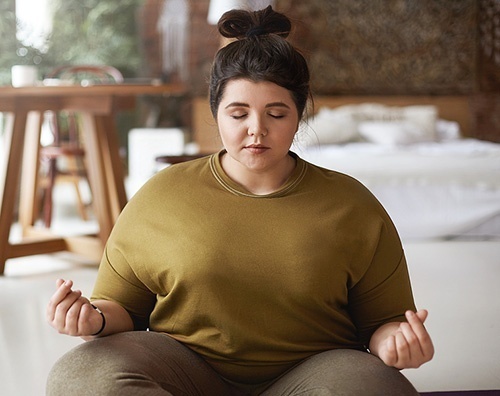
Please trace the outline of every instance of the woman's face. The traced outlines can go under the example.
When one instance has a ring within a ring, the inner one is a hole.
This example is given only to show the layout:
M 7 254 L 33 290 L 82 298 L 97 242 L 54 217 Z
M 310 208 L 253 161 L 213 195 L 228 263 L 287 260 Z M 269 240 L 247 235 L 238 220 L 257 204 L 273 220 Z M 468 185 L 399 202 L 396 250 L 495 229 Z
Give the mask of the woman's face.
M 224 93 L 218 108 L 217 121 L 222 142 L 228 154 L 236 163 L 235 165 L 251 171 L 259 172 L 272 171 L 289 162 L 288 153 L 299 125 L 299 118 L 297 109 L 290 93 L 287 89 L 267 81 L 255 82 L 244 79 L 236 79 L 227 83 Z

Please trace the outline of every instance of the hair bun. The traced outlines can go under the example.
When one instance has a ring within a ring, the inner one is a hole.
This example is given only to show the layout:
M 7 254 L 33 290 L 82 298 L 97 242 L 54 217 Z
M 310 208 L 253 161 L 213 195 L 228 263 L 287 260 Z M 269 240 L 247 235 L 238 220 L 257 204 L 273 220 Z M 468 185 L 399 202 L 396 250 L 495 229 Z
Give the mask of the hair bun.
M 232 38 L 241 39 L 249 37 L 253 37 L 271 34 L 276 34 L 284 38 L 289 35 L 291 28 L 291 22 L 286 16 L 273 10 L 271 5 L 266 8 L 258 11 L 249 11 L 237 9 L 232 10 L 223 14 L 218 23 L 218 29 L 221 35 L 227 38 Z

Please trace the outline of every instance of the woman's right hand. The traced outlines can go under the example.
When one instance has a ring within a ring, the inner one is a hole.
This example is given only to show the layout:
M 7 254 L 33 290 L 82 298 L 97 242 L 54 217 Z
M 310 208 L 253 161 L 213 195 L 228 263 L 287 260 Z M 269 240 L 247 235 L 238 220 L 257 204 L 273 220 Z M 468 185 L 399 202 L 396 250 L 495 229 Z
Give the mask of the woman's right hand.
M 49 324 L 60 333 L 72 336 L 86 337 L 96 333 L 100 330 L 103 324 L 103 319 L 100 313 L 93 308 L 89 300 L 83 296 L 81 291 L 77 290 L 72 290 L 73 282 L 70 280 L 57 279 L 56 284 L 57 289 L 51 298 L 48 305 L 46 314 Z

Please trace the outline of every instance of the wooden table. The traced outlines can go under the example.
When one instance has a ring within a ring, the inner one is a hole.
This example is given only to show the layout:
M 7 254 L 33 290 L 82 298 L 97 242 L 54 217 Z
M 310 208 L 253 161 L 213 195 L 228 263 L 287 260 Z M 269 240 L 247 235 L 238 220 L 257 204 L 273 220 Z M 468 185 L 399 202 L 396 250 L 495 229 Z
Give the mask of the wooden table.
M 115 84 L 117 85 L 73 86 L 42 86 L 15 88 L 9 87 L 0 87 L 0 112 L 7 112 L 5 155 L 0 159 L 4 162 L 0 179 L 0 275 L 3 274 L 6 260 L 11 258 L 62 251 L 74 252 L 98 260 L 103 251 L 103 247 L 119 214 L 127 202 L 122 165 L 119 154 L 119 142 L 115 122 L 116 111 L 134 108 L 137 96 L 146 95 L 180 95 L 186 92 L 185 87 L 179 84 L 157 85 Z M 69 237 L 57 236 L 34 227 L 36 194 L 39 162 L 39 146 L 43 111 L 71 110 L 79 113 L 82 122 L 90 185 L 92 192 L 93 209 L 99 226 L 98 236 L 83 236 Z M 23 240 L 15 243 L 9 241 L 11 227 L 14 221 L 14 214 L 19 186 L 21 185 L 19 199 L 19 220 L 22 230 Z

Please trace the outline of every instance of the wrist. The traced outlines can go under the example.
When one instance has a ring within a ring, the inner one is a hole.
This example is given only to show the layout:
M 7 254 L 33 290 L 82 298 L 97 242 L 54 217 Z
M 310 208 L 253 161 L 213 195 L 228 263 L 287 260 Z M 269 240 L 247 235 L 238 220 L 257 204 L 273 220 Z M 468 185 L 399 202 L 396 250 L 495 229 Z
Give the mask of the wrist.
M 96 310 L 101 316 L 102 320 L 102 324 L 100 329 L 95 333 L 91 334 L 91 336 L 96 336 L 102 333 L 106 325 L 106 321 L 105 317 L 103 313 L 98 307 L 93 304 L 90 305 L 94 308 L 92 309 Z

